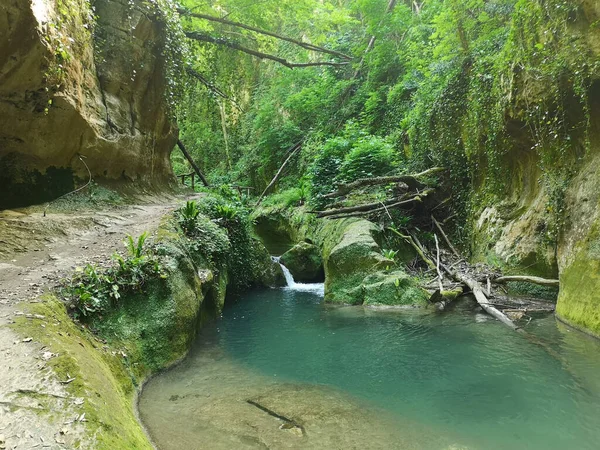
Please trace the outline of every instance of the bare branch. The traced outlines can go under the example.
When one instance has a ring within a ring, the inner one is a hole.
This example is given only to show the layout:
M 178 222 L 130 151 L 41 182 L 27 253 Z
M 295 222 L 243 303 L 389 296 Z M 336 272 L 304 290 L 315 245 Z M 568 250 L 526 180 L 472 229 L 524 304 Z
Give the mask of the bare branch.
M 198 72 L 190 67 L 185 69 L 189 75 L 201 82 L 207 89 L 220 97 L 231 102 L 235 106 L 237 107 L 239 111 L 244 112 L 243 108 L 232 98 L 226 94 L 220 89 L 208 80 L 202 75 Z
M 531 276 L 521 276 L 516 275 L 512 276 L 507 276 L 499 277 L 493 280 L 496 283 L 519 282 L 526 282 L 543 286 L 558 287 L 560 286 L 560 281 L 556 279 L 547 279 L 539 277 Z
M 337 191 L 323 196 L 323 198 L 333 198 L 350 193 L 352 190 L 363 187 L 401 182 L 414 184 L 420 178 L 435 174 L 446 170 L 445 168 L 435 167 L 416 174 L 408 174 L 395 176 L 368 178 L 362 178 L 348 184 L 339 185 Z
M 288 156 L 287 157 L 270 183 L 265 189 L 260 196 L 255 206 L 255 208 L 259 206 L 263 199 L 266 194 L 269 190 L 276 182 L 286 166 L 291 159 L 302 147 L 304 141 L 302 140 L 292 146 L 287 152 Z
M 320 66 L 329 66 L 338 67 L 347 65 L 349 62 L 327 62 L 295 63 L 274 55 L 265 53 L 245 47 L 237 42 L 227 39 L 214 37 L 200 32 L 186 32 L 185 35 L 190 39 L 225 46 L 251 55 L 259 58 L 271 60 L 290 68 L 296 68 Z
M 273 37 L 277 39 L 289 42 L 311 51 L 329 54 L 335 56 L 345 59 L 349 61 L 353 60 L 353 57 L 340 52 L 335 51 L 318 46 L 282 35 L 280 35 L 270 31 L 261 29 L 241 23 L 209 15 L 197 13 L 193 13 L 190 11 L 183 9 L 178 9 L 178 12 L 182 15 L 188 16 L 220 23 L 241 28 L 261 34 Z

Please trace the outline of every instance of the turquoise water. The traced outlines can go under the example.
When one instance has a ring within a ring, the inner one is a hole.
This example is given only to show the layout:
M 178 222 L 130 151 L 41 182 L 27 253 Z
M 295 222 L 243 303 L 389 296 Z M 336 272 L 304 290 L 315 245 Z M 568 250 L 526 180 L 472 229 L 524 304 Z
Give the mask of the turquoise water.
M 220 398 L 238 400 L 268 386 L 271 391 L 282 383 L 302 386 L 319 385 L 357 401 L 356 411 L 363 407 L 386 413 L 392 425 L 379 431 L 378 435 L 407 427 L 403 434 L 409 437 L 409 430 L 421 430 L 400 445 L 394 436 L 371 448 L 574 449 L 600 449 L 600 343 L 560 325 L 551 317 L 533 321 L 526 329 L 552 347 L 551 352 L 483 315 L 468 301 L 461 302 L 454 311 L 439 314 L 420 311 L 371 310 L 360 307 L 327 307 L 317 293 L 286 290 L 267 290 L 252 293 L 226 309 L 222 318 L 203 330 L 187 360 L 180 366 L 153 380 L 144 391 L 140 404 L 142 418 L 155 438 L 180 422 L 182 442 L 171 436 L 166 443 L 157 438 L 160 447 L 166 449 L 191 448 L 188 442 L 196 442 L 195 448 L 238 448 L 237 444 L 198 444 L 210 430 L 202 426 L 190 434 L 190 423 L 201 424 L 198 414 L 202 407 L 205 416 L 214 416 Z M 167 392 L 172 400 L 177 389 L 204 399 L 165 407 Z M 308 442 L 315 448 L 332 448 L 314 441 L 299 441 L 269 448 L 309 448 Z M 345 436 L 360 432 L 355 425 L 344 431 Z M 357 435 L 355 448 L 365 448 Z M 228 427 L 219 422 L 219 434 Z M 345 419 L 341 414 L 337 421 L 344 425 Z M 306 434 L 311 437 L 311 428 L 306 426 Z M 253 441 L 244 442 L 250 449 Z M 184 418 L 189 411 L 190 422 Z

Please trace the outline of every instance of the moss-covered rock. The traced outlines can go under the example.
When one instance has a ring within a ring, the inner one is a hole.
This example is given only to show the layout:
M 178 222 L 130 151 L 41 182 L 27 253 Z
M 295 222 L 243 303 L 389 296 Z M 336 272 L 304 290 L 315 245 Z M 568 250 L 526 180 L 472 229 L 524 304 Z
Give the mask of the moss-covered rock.
M 300 282 L 320 282 L 324 281 L 324 276 L 323 262 L 320 249 L 316 246 L 307 242 L 301 242 L 285 253 L 281 257 L 281 261 L 290 271 L 293 276 L 295 281 Z
M 12 326 L 15 331 L 36 341 L 41 343 L 56 356 L 50 359 L 45 363 L 52 368 L 58 380 L 73 380 L 65 386 L 71 398 L 80 400 L 78 414 L 85 414 L 85 421 L 79 423 L 85 427 L 85 437 L 75 447 L 104 450 L 123 449 L 153 449 L 133 411 L 136 389 L 133 379 L 127 369 L 136 363 L 134 358 L 121 349 L 104 345 L 88 331 L 71 320 L 63 303 L 54 296 L 45 296 L 37 303 L 28 305 L 26 311 L 40 318 L 34 320 L 21 316 Z
M 377 228 L 372 222 L 361 219 L 328 220 L 321 231 L 323 237 L 323 255 L 325 271 L 325 301 L 333 303 L 362 304 L 424 304 L 427 298 L 412 278 L 400 270 L 392 272 L 388 271 L 395 263 L 384 257 L 375 239 Z
M 560 277 L 560 293 L 556 309 L 556 313 L 559 318 L 567 323 L 588 333 L 600 337 L 600 223 L 596 223 L 589 235 L 578 245 L 574 256 L 568 264 L 562 271 Z
M 392 305 L 415 306 L 423 306 L 427 304 L 428 296 L 427 292 L 420 288 L 417 284 L 415 279 L 401 270 L 389 271 L 391 272 L 380 271 L 366 277 L 363 281 L 360 287 L 363 294 L 363 304 L 368 305 Z

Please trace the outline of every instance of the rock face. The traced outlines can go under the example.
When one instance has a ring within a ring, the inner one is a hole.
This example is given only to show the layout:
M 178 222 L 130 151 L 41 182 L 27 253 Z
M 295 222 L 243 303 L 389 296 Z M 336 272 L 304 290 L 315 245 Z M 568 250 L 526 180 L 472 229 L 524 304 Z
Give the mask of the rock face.
M 300 282 L 320 282 L 324 281 L 324 274 L 323 263 L 320 250 L 317 246 L 306 242 L 301 242 L 285 253 L 281 257 L 281 261 L 290 271 L 293 276 L 295 281 Z
M 600 336 L 600 198 L 600 80 L 589 80 L 588 99 L 589 135 L 574 130 L 572 147 L 561 157 L 569 166 L 572 176 L 554 183 L 541 182 L 547 174 L 542 171 L 541 157 L 535 149 L 536 139 L 515 118 L 507 126 L 509 147 L 503 161 L 508 176 L 505 181 L 510 195 L 502 201 L 479 198 L 477 203 L 481 205 L 472 222 L 473 234 L 472 248 L 476 259 L 502 266 L 510 271 L 561 279 L 556 312 L 559 318 L 587 332 Z M 600 6 L 597 2 L 582 0 L 578 19 L 570 31 L 595 57 L 600 57 L 600 32 L 592 25 L 600 19 Z M 544 86 L 535 86 L 535 80 L 518 87 L 517 100 L 523 102 L 531 92 L 544 92 Z M 560 221 L 560 232 L 557 237 L 549 233 L 552 221 Z M 565 114 L 576 117 L 580 113 L 575 102 Z M 482 182 L 475 195 L 481 195 L 485 187 Z M 589 144 L 585 150 L 585 140 Z
M 163 56 L 167 40 L 167 29 L 156 10 L 152 12 L 140 0 L 94 1 L 95 12 L 85 0 L 70 0 L 67 4 L 53 0 L 5 0 L 0 6 L 0 184 L 3 188 L 0 209 L 45 201 L 72 190 L 78 180 L 88 181 L 88 172 L 83 162 L 88 166 L 95 180 L 139 182 L 149 185 L 169 182 L 172 175 L 168 156 L 176 141 L 176 130 L 168 115 L 167 67 Z
M 377 231 L 376 226 L 367 220 L 343 219 L 328 221 L 321 232 L 325 236 L 323 254 L 325 273 L 325 301 L 333 303 L 358 304 L 413 305 L 424 305 L 428 297 L 412 278 L 400 270 L 393 270 L 394 262 L 384 257 L 374 237 Z

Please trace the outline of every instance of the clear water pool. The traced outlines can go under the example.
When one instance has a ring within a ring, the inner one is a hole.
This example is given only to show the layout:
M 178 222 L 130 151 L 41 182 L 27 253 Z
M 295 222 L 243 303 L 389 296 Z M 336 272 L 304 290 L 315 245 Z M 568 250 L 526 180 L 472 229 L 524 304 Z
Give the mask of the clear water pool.
M 533 321 L 527 328 L 557 353 L 553 354 L 477 311 L 467 300 L 453 311 L 442 314 L 420 311 L 371 310 L 360 307 L 330 307 L 323 304 L 319 293 L 281 289 L 252 292 L 225 310 L 222 318 L 205 327 L 185 362 L 153 379 L 142 392 L 139 408 L 142 419 L 160 449 L 312 448 L 519 449 L 600 449 L 600 342 L 558 324 L 553 317 Z M 249 404 L 248 400 L 258 401 L 268 409 L 303 425 L 303 432 L 282 426 L 285 422 Z

